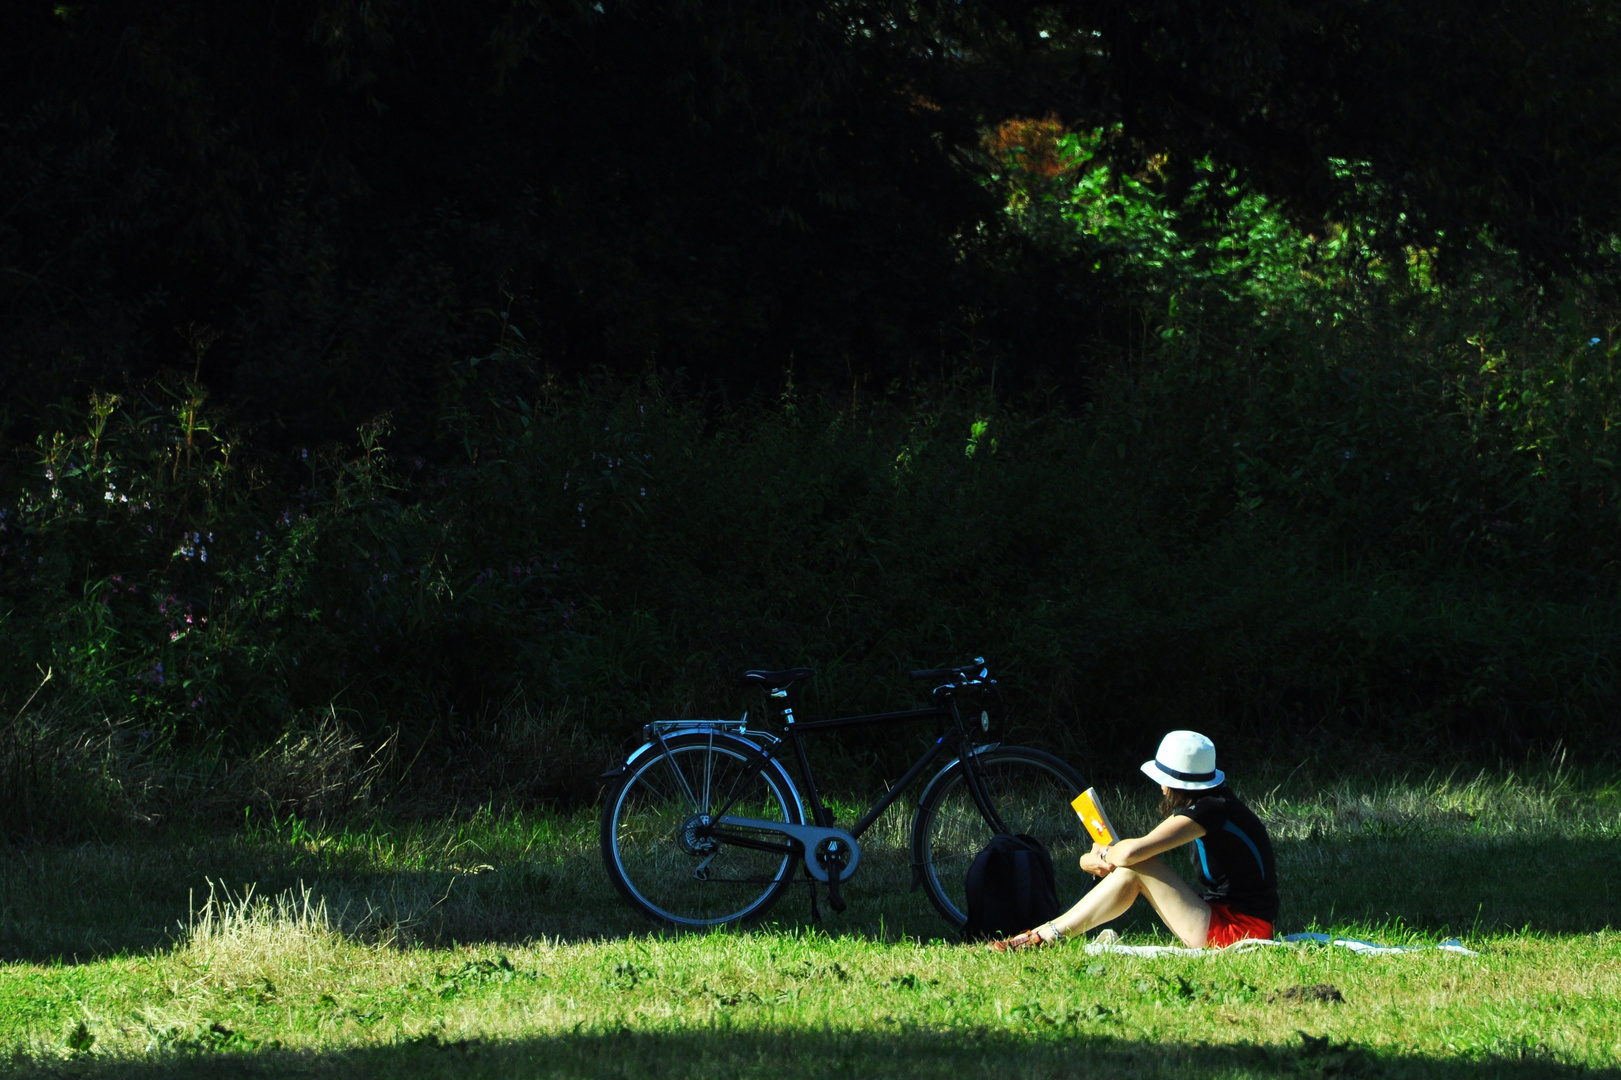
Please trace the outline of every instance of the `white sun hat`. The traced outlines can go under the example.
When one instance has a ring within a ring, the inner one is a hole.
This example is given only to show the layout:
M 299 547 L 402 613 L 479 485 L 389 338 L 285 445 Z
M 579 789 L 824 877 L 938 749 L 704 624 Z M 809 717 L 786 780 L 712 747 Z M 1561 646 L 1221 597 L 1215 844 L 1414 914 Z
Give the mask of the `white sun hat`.
M 1203 734 L 1186 730 L 1177 730 L 1169 733 L 1163 738 L 1153 760 L 1143 763 L 1141 770 L 1153 780 L 1168 787 L 1186 790 L 1205 790 L 1221 786 L 1225 780 L 1225 774 L 1215 767 L 1216 755 L 1214 744 Z

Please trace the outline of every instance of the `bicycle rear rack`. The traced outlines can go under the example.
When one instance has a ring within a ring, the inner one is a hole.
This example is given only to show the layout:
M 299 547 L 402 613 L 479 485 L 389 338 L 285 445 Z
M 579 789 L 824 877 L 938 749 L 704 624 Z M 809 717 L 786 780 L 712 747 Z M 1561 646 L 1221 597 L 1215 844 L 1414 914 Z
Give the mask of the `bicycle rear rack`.
M 686 719 L 653 721 L 643 726 L 644 743 L 630 754 L 624 761 L 601 774 L 603 780 L 620 775 L 645 754 L 653 751 L 666 739 L 689 733 L 717 733 L 742 739 L 762 749 L 782 742 L 776 734 L 746 727 L 748 717 L 746 712 L 741 719 Z M 796 789 L 793 797 L 799 798 Z
M 667 738 L 674 735 L 691 731 L 718 731 L 730 734 L 741 734 L 745 729 L 746 717 L 738 720 L 712 719 L 685 719 L 652 721 L 644 726 L 644 736 L 647 741 L 655 742 L 661 737 Z
M 686 719 L 654 721 L 644 725 L 644 739 L 650 743 L 656 743 L 661 739 L 688 732 L 718 732 L 742 737 L 750 740 L 772 744 L 780 743 L 780 738 L 770 732 L 747 728 L 748 715 L 745 711 L 744 717 L 736 720 L 722 719 Z

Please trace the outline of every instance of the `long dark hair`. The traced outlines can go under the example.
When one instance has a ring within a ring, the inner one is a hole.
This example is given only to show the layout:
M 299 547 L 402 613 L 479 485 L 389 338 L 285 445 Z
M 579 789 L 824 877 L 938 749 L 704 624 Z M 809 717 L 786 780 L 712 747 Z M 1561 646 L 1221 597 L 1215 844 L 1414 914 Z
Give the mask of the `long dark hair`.
M 1162 794 L 1159 809 L 1162 819 L 1170 816 L 1178 810 L 1191 806 L 1196 801 L 1197 793 L 1181 789 L 1168 787 Z

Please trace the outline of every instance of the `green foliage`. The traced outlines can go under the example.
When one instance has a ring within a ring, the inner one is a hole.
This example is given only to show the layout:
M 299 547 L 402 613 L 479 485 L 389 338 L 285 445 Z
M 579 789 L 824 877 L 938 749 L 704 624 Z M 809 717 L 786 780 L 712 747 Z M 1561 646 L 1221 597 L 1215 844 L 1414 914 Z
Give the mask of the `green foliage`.
M 6 508 L 2 579 L 12 611 L 4 625 L 18 701 L 36 667 L 60 670 L 72 694 L 169 742 L 253 752 L 300 712 L 337 704 L 360 739 L 375 746 L 392 732 L 494 745 L 514 696 L 615 744 L 651 717 L 755 708 L 729 681 L 745 665 L 815 665 L 812 709 L 898 708 L 916 699 L 903 669 L 985 653 L 1003 679 L 1002 730 L 1094 761 L 1131 758 L 1164 725 L 1191 724 L 1228 738 L 1271 740 L 1298 717 L 1356 724 L 1396 741 L 1457 740 L 1498 751 L 1553 738 L 1596 741 L 1618 688 L 1610 646 L 1621 634 L 1611 597 L 1615 500 L 1605 421 L 1619 393 L 1606 348 L 1562 346 L 1558 322 L 1502 340 L 1435 323 L 1456 301 L 1336 299 L 1341 319 L 1254 284 L 1250 325 L 1223 324 L 1195 281 L 1142 356 L 1110 374 L 1083 415 L 1016 406 L 963 390 L 885 400 L 855 411 L 803 396 L 714 414 L 653 381 L 562 386 L 537 375 L 523 354 L 503 351 L 470 367 L 438 461 L 391 459 L 382 422 L 363 427 L 352 445 L 251 462 L 209 416 L 196 386 L 129 403 L 100 398 L 36 445 Z
M 1127 761 L 1169 723 L 1267 743 L 1306 720 L 1486 754 L 1565 737 L 1598 747 L 1617 697 L 1617 407 L 1614 241 L 1585 234 L 1586 276 L 1531 277 L 1475 206 L 1446 237 L 1399 219 L 1412 197 L 1378 156 L 1317 156 L 1342 213 L 1304 225 L 1302 190 L 1240 160 L 1247 142 L 1143 141 L 1142 111 L 1070 132 L 1058 120 L 1007 123 L 986 140 L 983 176 L 936 152 L 967 115 L 951 81 L 895 93 L 915 36 L 971 29 L 997 71 L 1012 30 L 975 5 L 863 37 L 859 5 L 830 20 L 751 8 L 724 41 L 704 32 L 723 9 L 538 8 L 460 27 L 442 68 L 418 73 L 406 58 L 430 7 L 315 5 L 316 33 L 272 48 L 331 62 L 303 92 L 328 104 L 354 171 L 300 172 L 298 138 L 263 172 L 264 147 L 170 162 L 200 210 L 181 261 L 229 266 L 218 303 L 245 304 L 224 330 L 188 329 L 192 380 L 165 377 L 54 411 L 19 403 L 0 498 L 3 690 L 14 703 L 54 669 L 73 707 L 113 719 L 99 762 L 168 749 L 253 760 L 332 708 L 365 748 L 412 754 L 439 739 L 467 759 L 527 740 L 536 759 L 564 754 L 572 781 L 529 764 L 532 796 L 584 797 L 593 757 L 653 716 L 743 710 L 728 675 L 747 664 L 818 667 L 813 709 L 893 708 L 916 700 L 902 670 L 985 653 L 1003 676 L 1003 730 L 1086 757 Z M 221 92 L 186 84 L 174 131 L 150 131 L 139 88 L 115 101 L 136 139 L 71 158 L 78 93 L 31 66 L 24 87 L 57 103 L 17 122 L 0 171 L 25 218 L 3 252 L 19 266 L 59 246 L 68 339 L 134 338 L 146 303 L 112 280 L 76 215 L 105 185 L 128 180 L 128 222 L 154 222 L 162 185 L 129 180 L 178 147 L 222 141 L 222 99 L 292 122 L 305 98 L 263 96 L 279 78 L 249 64 Z M 361 137 L 395 104 L 467 153 L 440 210 L 399 217 L 379 186 L 398 162 Z M 408 88 L 493 63 L 491 123 L 516 122 L 515 134 L 463 134 L 464 112 L 407 98 Z M 240 31 L 243 16 L 187 10 L 170 23 L 144 76 L 165 84 L 206 31 Z M 582 66 L 605 47 L 658 58 L 618 105 L 594 98 Z M 29 26 L 58 47 L 109 48 L 111 22 L 87 10 L 81 22 Z M 85 372 L 36 324 L 7 343 L 58 365 L 48 387 Z M 627 128 L 619 109 L 656 98 L 644 144 L 583 137 Z M 1060 4 L 1041 17 L 1055 51 L 1091 34 Z M 537 114 L 512 103 L 556 80 L 576 109 Z M 492 174 L 523 198 L 463 212 Z M 203 376 L 260 401 L 249 409 L 214 408 Z M 735 392 L 787 366 L 787 388 L 773 401 Z M 146 225 L 125 225 L 134 264 L 157 265 Z M 808 41 L 789 65 L 765 62 L 774 40 Z M 840 119 L 851 100 L 878 101 L 860 127 Z M 644 373 L 572 376 L 597 359 Z M 643 185 L 647 156 L 669 163 L 667 183 Z M 1211 28 L 1154 44 L 1154 64 Z M 539 161 L 563 131 L 570 155 Z M 13 311 L 32 295 L 6 276 Z M 1095 48 L 1124 48 L 1113 26 Z

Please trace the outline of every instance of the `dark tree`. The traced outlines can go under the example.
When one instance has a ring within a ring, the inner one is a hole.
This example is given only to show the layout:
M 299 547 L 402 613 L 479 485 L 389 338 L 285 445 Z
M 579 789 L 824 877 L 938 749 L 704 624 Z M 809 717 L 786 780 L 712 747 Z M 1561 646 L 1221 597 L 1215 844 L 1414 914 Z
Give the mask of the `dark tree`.
M 981 181 L 980 131 L 1012 115 L 1120 130 L 1114 151 L 1124 162 L 1160 155 L 1173 188 L 1190 163 L 1211 155 L 1312 221 L 1353 212 L 1377 217 L 1388 242 L 1463 251 L 1489 237 L 1550 268 L 1592 258 L 1616 227 L 1618 15 L 1612 5 L 1310 1 L 1218 7 L 1186 0 L 1033 4 L 1007 0 L 795 4 L 745 0 L 668 4 L 558 0 L 246 0 L 230 3 L 17 1 L 0 7 L 0 343 L 14 420 L 71 391 L 193 367 L 269 440 L 314 440 L 344 434 L 363 416 L 391 409 L 407 438 L 427 438 L 448 372 L 508 333 L 554 370 L 675 368 L 720 387 L 775 385 L 790 364 L 801 381 L 845 385 L 927 373 L 990 354 L 1012 373 L 1080 363 L 1074 342 L 1110 332 L 1099 317 L 1116 288 L 1083 258 L 1037 251 L 1004 224 L 996 194 Z

